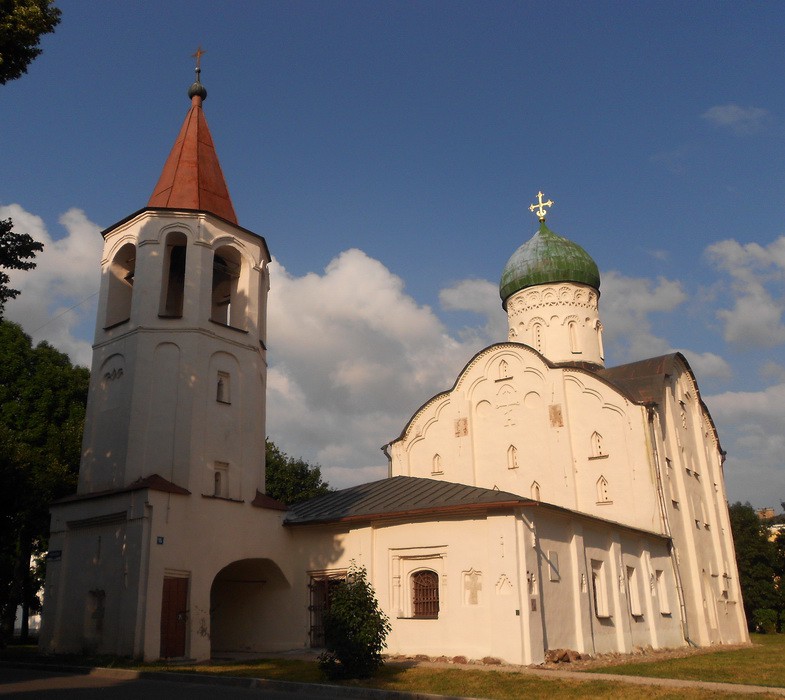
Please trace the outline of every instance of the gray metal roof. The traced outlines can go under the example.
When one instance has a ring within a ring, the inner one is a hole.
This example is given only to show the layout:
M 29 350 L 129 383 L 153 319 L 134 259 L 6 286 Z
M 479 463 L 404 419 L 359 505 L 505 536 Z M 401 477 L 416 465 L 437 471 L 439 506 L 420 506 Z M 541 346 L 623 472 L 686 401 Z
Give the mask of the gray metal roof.
M 284 524 L 292 525 L 373 519 L 389 517 L 413 516 L 438 513 L 458 513 L 473 510 L 504 508 L 533 503 L 531 500 L 512 493 L 425 478 L 398 476 L 364 484 L 330 493 L 293 506 L 284 519 Z

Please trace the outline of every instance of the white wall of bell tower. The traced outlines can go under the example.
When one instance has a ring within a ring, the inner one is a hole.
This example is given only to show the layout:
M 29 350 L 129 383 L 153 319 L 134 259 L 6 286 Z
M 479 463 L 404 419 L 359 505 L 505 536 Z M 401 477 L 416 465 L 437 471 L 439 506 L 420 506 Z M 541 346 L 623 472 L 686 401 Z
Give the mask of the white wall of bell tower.
M 79 489 L 79 494 L 122 488 L 154 473 L 194 493 L 243 500 L 254 497 L 256 490 L 264 491 L 265 386 L 266 382 L 266 303 L 269 286 L 269 253 L 262 237 L 208 213 L 146 209 L 105 232 L 101 285 Z

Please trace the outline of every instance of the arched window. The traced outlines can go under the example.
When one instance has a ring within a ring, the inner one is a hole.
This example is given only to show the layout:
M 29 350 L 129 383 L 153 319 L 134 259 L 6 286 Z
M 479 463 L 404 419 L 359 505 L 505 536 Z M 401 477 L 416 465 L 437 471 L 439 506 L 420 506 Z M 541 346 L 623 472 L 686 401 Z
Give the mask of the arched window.
M 508 365 L 507 361 L 502 359 L 499 363 L 499 370 L 498 379 L 504 379 L 509 377 L 508 370 Z
M 569 341 L 571 353 L 580 354 L 578 344 L 577 323 L 574 321 L 570 321 L 568 324 Z
M 166 239 L 166 243 L 162 283 L 162 288 L 160 312 L 161 316 L 176 318 L 182 317 L 185 291 L 186 252 L 187 238 L 183 232 L 170 232 Z
M 432 462 L 432 474 L 439 474 L 443 471 L 441 462 L 441 458 L 438 453 L 433 456 Z
M 246 300 L 240 292 L 239 285 L 242 267 L 242 262 L 240 254 L 237 250 L 229 246 L 222 246 L 215 251 L 213 261 L 212 289 L 211 300 L 211 321 L 238 328 L 244 328 Z
M 507 463 L 508 469 L 514 469 L 518 468 L 518 461 L 517 457 L 518 453 L 516 446 L 510 445 L 507 451 Z
M 127 243 L 116 253 L 109 267 L 109 279 L 107 299 L 106 328 L 130 320 L 136 257 L 136 248 L 133 243 Z
M 596 484 L 597 488 L 597 503 L 609 503 L 610 501 L 609 497 L 608 482 L 604 476 L 600 476 Z
M 411 574 L 412 604 L 412 614 L 414 618 L 433 619 L 438 618 L 439 608 L 439 578 L 436 572 L 429 570 L 419 570 Z
M 595 458 L 600 457 L 606 456 L 604 449 L 602 436 L 596 431 L 594 431 L 591 436 L 590 440 L 591 444 L 591 456 Z
M 596 327 L 597 337 L 599 349 L 600 358 L 604 360 L 603 332 L 603 327 L 601 323 L 597 320 Z
M 541 499 L 540 486 L 537 481 L 534 481 L 531 486 L 531 498 L 534 500 L 539 502 Z
M 544 345 L 544 338 L 543 331 L 541 323 L 538 322 L 533 325 L 532 330 L 532 338 L 533 346 L 539 353 L 543 354 L 545 350 Z

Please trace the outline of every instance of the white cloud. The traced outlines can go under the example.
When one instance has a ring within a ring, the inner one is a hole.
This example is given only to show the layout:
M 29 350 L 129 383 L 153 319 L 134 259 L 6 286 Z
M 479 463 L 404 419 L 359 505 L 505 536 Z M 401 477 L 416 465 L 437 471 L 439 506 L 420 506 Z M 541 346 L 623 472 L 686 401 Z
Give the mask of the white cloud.
M 45 339 L 70 356 L 72 361 L 89 366 L 91 357 L 91 344 L 84 339 L 85 333 L 80 324 L 88 325 L 91 335 L 95 316 L 96 298 L 100 281 L 100 261 L 102 242 L 99 226 L 88 220 L 84 212 L 78 209 L 71 209 L 60 217 L 59 222 L 65 229 L 65 235 L 56 239 L 50 234 L 41 218 L 24 210 L 18 203 L 0 207 L 0 218 L 13 218 L 15 231 L 28 233 L 36 240 L 44 244 L 44 250 L 36 256 L 36 268 L 28 271 L 10 271 L 11 285 L 22 293 L 6 304 L 6 319 L 19 323 L 35 342 Z
M 414 410 L 437 392 L 449 388 L 468 359 L 489 342 L 481 328 L 455 338 L 432 311 L 405 293 L 402 279 L 358 249 L 345 251 L 330 262 L 323 274 L 312 273 L 294 278 L 275 260 L 272 265 L 269 310 L 270 366 L 268 378 L 268 435 L 286 452 L 323 465 L 325 475 L 334 478 L 337 486 L 386 475 L 386 459 L 379 448 L 399 435 Z M 441 298 L 454 309 L 468 309 L 483 314 L 489 309 L 488 294 L 490 283 L 474 280 L 456 285 Z
M 710 263 L 730 277 L 730 294 L 726 296 L 731 306 L 717 310 L 716 316 L 722 322 L 725 340 L 743 347 L 771 347 L 785 342 L 785 325 L 782 320 L 784 308 L 782 297 L 785 268 L 785 237 L 781 236 L 766 247 L 756 243 L 741 244 L 734 240 L 720 241 L 708 247 L 705 254 Z
M 785 452 L 785 383 L 780 383 L 756 392 L 728 392 L 704 398 L 718 427 L 723 447 L 728 453 L 725 471 L 728 492 L 732 494 L 734 500 L 750 501 L 757 506 L 777 506 L 781 500 L 785 500 L 785 466 L 782 456 Z M 766 502 L 761 500 L 761 494 L 770 494 L 770 500 Z
M 733 373 L 732 369 L 726 360 L 717 354 L 710 352 L 699 353 L 685 349 L 680 350 L 685 356 L 699 380 L 704 377 L 713 377 L 721 379 L 728 379 L 732 377 Z
M 611 271 L 603 274 L 602 283 L 601 316 L 605 330 L 605 345 L 616 356 L 628 361 L 664 354 L 672 350 L 670 342 L 653 334 L 648 315 L 655 312 L 672 312 L 688 298 L 680 282 L 658 277 L 655 283 L 652 279 L 627 277 L 617 272 Z
M 733 103 L 713 106 L 700 116 L 717 127 L 729 129 L 739 135 L 748 135 L 761 131 L 771 120 L 771 115 L 768 110 L 756 107 L 743 107 Z
M 485 280 L 477 279 L 466 279 L 458 282 L 452 286 L 441 290 L 439 297 L 442 308 L 447 311 L 467 311 L 481 315 L 486 320 L 482 328 L 474 326 L 463 328 L 460 335 L 465 340 L 473 339 L 484 346 L 494 342 L 504 341 L 507 337 L 508 327 L 507 317 L 502 307 L 500 298 L 498 285 Z

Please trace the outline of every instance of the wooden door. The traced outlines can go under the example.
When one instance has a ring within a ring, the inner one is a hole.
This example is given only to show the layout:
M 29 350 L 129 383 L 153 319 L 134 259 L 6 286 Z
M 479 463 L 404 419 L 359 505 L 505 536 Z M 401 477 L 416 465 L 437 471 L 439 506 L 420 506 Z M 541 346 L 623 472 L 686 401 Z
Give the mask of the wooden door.
M 188 591 L 188 578 L 176 577 L 165 577 L 163 581 L 163 591 L 161 617 L 161 647 L 160 654 L 161 658 L 181 657 L 185 656 L 186 629 L 188 613 L 187 603 Z

